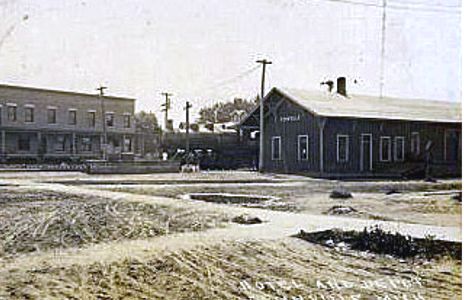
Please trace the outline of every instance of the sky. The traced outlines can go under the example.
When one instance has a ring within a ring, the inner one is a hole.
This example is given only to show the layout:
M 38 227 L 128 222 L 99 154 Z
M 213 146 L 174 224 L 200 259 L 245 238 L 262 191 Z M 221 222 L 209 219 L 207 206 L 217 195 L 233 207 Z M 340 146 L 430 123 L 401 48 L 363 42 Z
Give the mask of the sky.
M 106 94 L 136 98 L 136 110 L 154 111 L 162 121 L 161 105 L 163 98 L 160 92 L 173 92 L 171 116 L 177 123 L 185 118 L 184 106 L 186 101 L 192 102 L 193 118 L 201 107 L 237 97 L 254 98 L 260 91 L 261 70 L 255 60 L 265 58 L 272 61 L 266 73 L 266 91 L 275 86 L 319 90 L 321 81 L 346 76 L 348 93 L 379 95 L 381 70 L 382 0 L 113 0 L 0 0 L 0 83 L 93 93 L 99 85 L 108 86 Z M 461 53 L 460 0 L 387 0 L 385 35 L 384 92 L 386 96 L 457 101 L 461 101 Z

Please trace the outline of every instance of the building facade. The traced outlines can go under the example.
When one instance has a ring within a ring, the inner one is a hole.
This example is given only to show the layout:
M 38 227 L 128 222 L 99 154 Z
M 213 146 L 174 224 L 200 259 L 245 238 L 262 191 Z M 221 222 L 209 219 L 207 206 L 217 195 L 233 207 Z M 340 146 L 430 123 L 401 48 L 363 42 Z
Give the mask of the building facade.
M 100 97 L 96 95 L 7 85 L 0 85 L 0 155 L 3 161 L 54 161 L 78 159 L 100 159 L 104 157 L 111 159 L 119 159 L 133 156 L 134 152 L 135 127 L 134 122 L 134 99 L 108 96 Z M 107 141 L 105 148 L 105 137 Z
M 381 98 L 368 96 L 348 96 L 343 88 L 335 92 L 310 92 L 299 90 L 288 90 L 273 88 L 264 100 L 264 163 L 261 169 L 268 172 L 299 173 L 325 177 L 382 177 L 403 176 L 410 173 L 424 171 L 426 163 L 432 166 L 435 176 L 459 175 L 461 170 L 461 112 L 460 103 L 404 99 Z M 240 124 L 241 136 L 248 136 L 259 129 L 259 109 L 257 108 Z

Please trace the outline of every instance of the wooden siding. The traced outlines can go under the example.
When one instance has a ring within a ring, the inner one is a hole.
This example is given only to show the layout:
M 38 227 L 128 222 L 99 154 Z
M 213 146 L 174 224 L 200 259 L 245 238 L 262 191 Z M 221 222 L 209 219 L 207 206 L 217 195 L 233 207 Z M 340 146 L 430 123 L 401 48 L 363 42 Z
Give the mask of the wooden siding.
M 372 173 L 389 173 L 406 168 L 408 163 L 419 162 L 423 162 L 425 158 L 425 146 L 428 141 L 432 141 L 432 161 L 436 163 L 441 163 L 445 162 L 444 152 L 444 139 L 445 131 L 451 129 L 456 129 L 457 126 L 452 124 L 399 121 L 358 119 L 338 118 L 329 118 L 324 131 L 325 143 L 325 171 L 329 173 L 357 173 L 361 172 L 361 134 L 372 134 Z M 336 161 L 336 144 L 337 134 L 344 134 L 349 136 L 349 161 L 341 163 Z M 382 136 L 390 137 L 391 143 L 391 160 L 387 162 L 380 161 L 380 140 Z M 395 143 L 395 137 L 404 137 L 404 161 L 395 161 L 394 153 Z M 413 132 L 418 132 L 420 139 L 420 154 L 416 157 L 411 151 L 411 137 Z M 368 169 L 363 171 L 370 173 Z
M 278 93 L 274 93 L 266 104 L 265 114 L 264 143 L 264 170 L 268 171 L 289 172 L 302 172 L 307 171 L 314 172 L 319 170 L 319 134 L 318 119 L 300 107 L 286 100 Z M 307 160 L 298 160 L 298 135 L 307 135 L 309 140 L 309 153 Z M 271 140 L 273 136 L 281 136 L 281 160 L 271 160 Z
M 459 132 L 459 150 L 461 146 L 461 125 L 453 123 L 442 123 L 369 119 L 333 117 L 323 117 L 312 114 L 292 100 L 286 98 L 277 90 L 268 95 L 265 105 L 264 140 L 264 170 L 270 172 L 293 173 L 307 173 L 313 175 L 329 176 L 338 174 L 345 175 L 379 175 L 398 174 L 414 165 L 423 164 L 425 160 L 425 148 L 428 141 L 432 141 L 432 163 L 439 163 L 456 164 L 460 163 L 460 158 L 456 161 L 446 160 L 446 153 L 451 153 L 445 149 L 445 137 L 449 131 Z M 365 160 L 363 171 L 361 171 L 361 134 L 367 134 L 372 136 L 372 151 L 367 146 L 365 150 L 372 154 L 372 170 Z M 337 135 L 347 135 L 349 139 L 349 153 L 347 162 L 337 162 Z M 387 162 L 380 161 L 380 140 L 382 136 L 390 137 L 391 143 L 391 160 Z M 309 155 L 308 160 L 299 160 L 298 153 L 298 135 L 307 135 L 309 140 Z M 271 160 L 272 136 L 281 136 L 281 160 Z M 395 137 L 404 137 L 404 161 L 395 161 L 394 149 L 395 145 Z M 411 139 L 413 131 L 419 133 L 420 141 L 420 155 L 413 155 L 411 148 Z M 323 172 L 321 172 L 320 151 L 320 127 L 323 123 Z

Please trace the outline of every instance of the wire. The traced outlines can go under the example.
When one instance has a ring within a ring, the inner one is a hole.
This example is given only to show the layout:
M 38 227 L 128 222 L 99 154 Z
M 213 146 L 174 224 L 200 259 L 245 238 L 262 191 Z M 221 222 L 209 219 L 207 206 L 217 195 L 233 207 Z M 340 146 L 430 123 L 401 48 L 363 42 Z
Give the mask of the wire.
M 261 66 L 257 65 L 250 69 L 238 74 L 238 75 L 222 81 L 213 86 L 207 87 L 203 90 L 210 90 L 214 89 L 233 83 L 242 79 L 246 77 L 252 73 L 260 67 Z
M 394 5 L 388 5 L 387 8 L 399 10 L 403 10 L 427 12 L 445 13 L 460 14 L 460 9 L 456 9 L 450 10 L 433 8 L 419 7 L 414 7 L 401 5 L 397 5 L 393 4 Z
M 387 9 L 406 10 L 415 11 L 432 12 L 449 13 L 453 13 L 460 14 L 460 9 L 456 9 L 448 10 L 442 8 L 460 8 L 458 7 L 451 7 L 439 6 L 443 9 L 438 8 L 438 6 L 434 7 L 429 5 L 422 7 L 415 7 L 410 5 L 427 5 L 425 4 L 421 4 L 407 3 L 407 5 L 404 5 L 404 1 L 402 4 L 395 4 L 391 5 L 391 4 L 387 5 Z M 383 5 L 376 3 L 363 2 L 359 1 L 345 0 L 321 0 L 328 2 L 348 4 L 368 7 L 383 8 Z
M 445 5 L 437 3 L 428 3 L 416 1 L 417 2 L 405 1 L 401 1 L 391 0 L 388 2 L 392 3 L 396 3 L 395 2 L 399 4 L 411 5 L 424 6 L 432 8 L 434 7 L 443 8 L 454 9 L 458 9 L 462 7 L 459 5 Z
M 362 6 L 373 7 L 377 7 L 381 8 L 383 6 L 378 4 L 372 3 L 360 2 L 348 0 L 325 0 L 323 1 L 332 2 L 356 5 Z

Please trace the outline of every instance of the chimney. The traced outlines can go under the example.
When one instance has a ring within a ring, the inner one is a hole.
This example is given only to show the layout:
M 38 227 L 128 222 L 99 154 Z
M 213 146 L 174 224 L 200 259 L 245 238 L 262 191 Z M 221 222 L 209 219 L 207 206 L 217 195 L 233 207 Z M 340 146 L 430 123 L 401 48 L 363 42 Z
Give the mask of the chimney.
M 341 77 L 337 78 L 337 93 L 346 97 L 347 96 L 346 87 L 346 78 L 344 77 Z
M 327 80 L 329 81 L 321 82 L 320 85 L 327 85 L 328 87 L 328 92 L 331 93 L 334 85 L 334 82 L 331 80 Z

